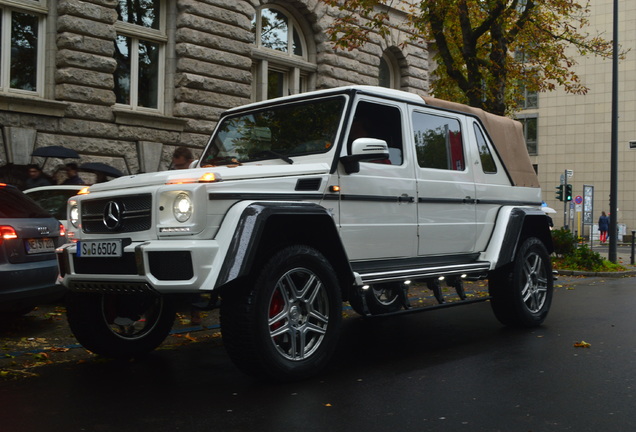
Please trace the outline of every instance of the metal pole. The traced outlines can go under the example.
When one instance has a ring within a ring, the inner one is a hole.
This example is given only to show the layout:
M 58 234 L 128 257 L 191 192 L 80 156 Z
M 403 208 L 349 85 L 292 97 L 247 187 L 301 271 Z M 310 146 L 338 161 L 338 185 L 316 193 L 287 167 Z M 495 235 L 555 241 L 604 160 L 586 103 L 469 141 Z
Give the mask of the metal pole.
M 635 243 L 636 231 L 632 229 L 631 234 L 632 232 L 631 243 L 631 251 L 630 264 L 633 265 L 635 264 L 635 248 L 636 244 Z
M 569 219 L 568 212 L 568 203 L 566 199 L 566 186 L 568 181 L 567 172 L 567 168 L 564 173 L 562 185 L 563 187 L 563 196 L 562 194 L 564 205 L 564 230 L 568 230 L 569 226 L 568 223 Z
M 617 208 L 618 176 L 618 52 L 619 48 L 618 41 L 618 0 L 614 0 L 613 5 L 613 55 L 612 78 L 612 103 L 611 136 L 611 151 L 610 204 L 610 219 L 609 228 L 610 240 L 609 245 L 608 260 L 614 263 L 617 263 Z

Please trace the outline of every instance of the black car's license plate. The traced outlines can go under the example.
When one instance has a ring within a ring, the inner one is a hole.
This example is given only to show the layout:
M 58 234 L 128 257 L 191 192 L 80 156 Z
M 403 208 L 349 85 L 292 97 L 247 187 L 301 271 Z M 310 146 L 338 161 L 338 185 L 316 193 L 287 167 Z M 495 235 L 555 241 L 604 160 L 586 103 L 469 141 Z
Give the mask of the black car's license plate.
M 55 245 L 53 239 L 49 238 L 37 238 L 33 239 L 26 239 L 26 248 L 27 254 L 32 254 L 52 252 L 55 250 Z

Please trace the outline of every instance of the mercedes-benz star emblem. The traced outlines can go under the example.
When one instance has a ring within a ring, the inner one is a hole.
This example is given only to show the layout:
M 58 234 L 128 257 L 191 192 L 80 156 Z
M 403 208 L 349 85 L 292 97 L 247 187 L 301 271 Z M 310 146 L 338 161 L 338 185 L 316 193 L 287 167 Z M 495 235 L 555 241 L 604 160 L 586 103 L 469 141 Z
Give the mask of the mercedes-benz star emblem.
M 103 218 L 103 222 L 106 227 L 110 230 L 114 230 L 118 229 L 121 225 L 122 220 L 122 212 L 119 204 L 115 201 L 109 201 L 106 205 L 104 209 Z

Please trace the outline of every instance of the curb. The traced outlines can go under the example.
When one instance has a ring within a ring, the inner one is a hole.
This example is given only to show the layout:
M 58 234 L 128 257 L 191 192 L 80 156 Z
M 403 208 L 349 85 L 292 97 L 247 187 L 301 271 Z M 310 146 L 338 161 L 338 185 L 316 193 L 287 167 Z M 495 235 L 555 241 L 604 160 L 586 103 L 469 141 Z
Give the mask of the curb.
M 617 272 L 589 272 L 585 271 L 565 270 L 558 270 L 557 276 L 578 276 L 597 277 L 616 278 L 629 277 L 636 276 L 636 270 L 625 271 Z

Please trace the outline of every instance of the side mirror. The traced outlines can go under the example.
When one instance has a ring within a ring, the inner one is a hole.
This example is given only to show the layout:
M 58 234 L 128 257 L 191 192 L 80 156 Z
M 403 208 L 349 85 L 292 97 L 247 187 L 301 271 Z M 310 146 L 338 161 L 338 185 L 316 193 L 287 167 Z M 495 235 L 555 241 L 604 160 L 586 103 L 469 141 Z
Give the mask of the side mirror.
M 353 141 L 352 146 L 351 155 L 341 157 L 340 160 L 343 164 L 345 171 L 349 174 L 359 172 L 360 169 L 359 162 L 389 158 L 389 149 L 386 141 L 373 138 L 360 138 Z

